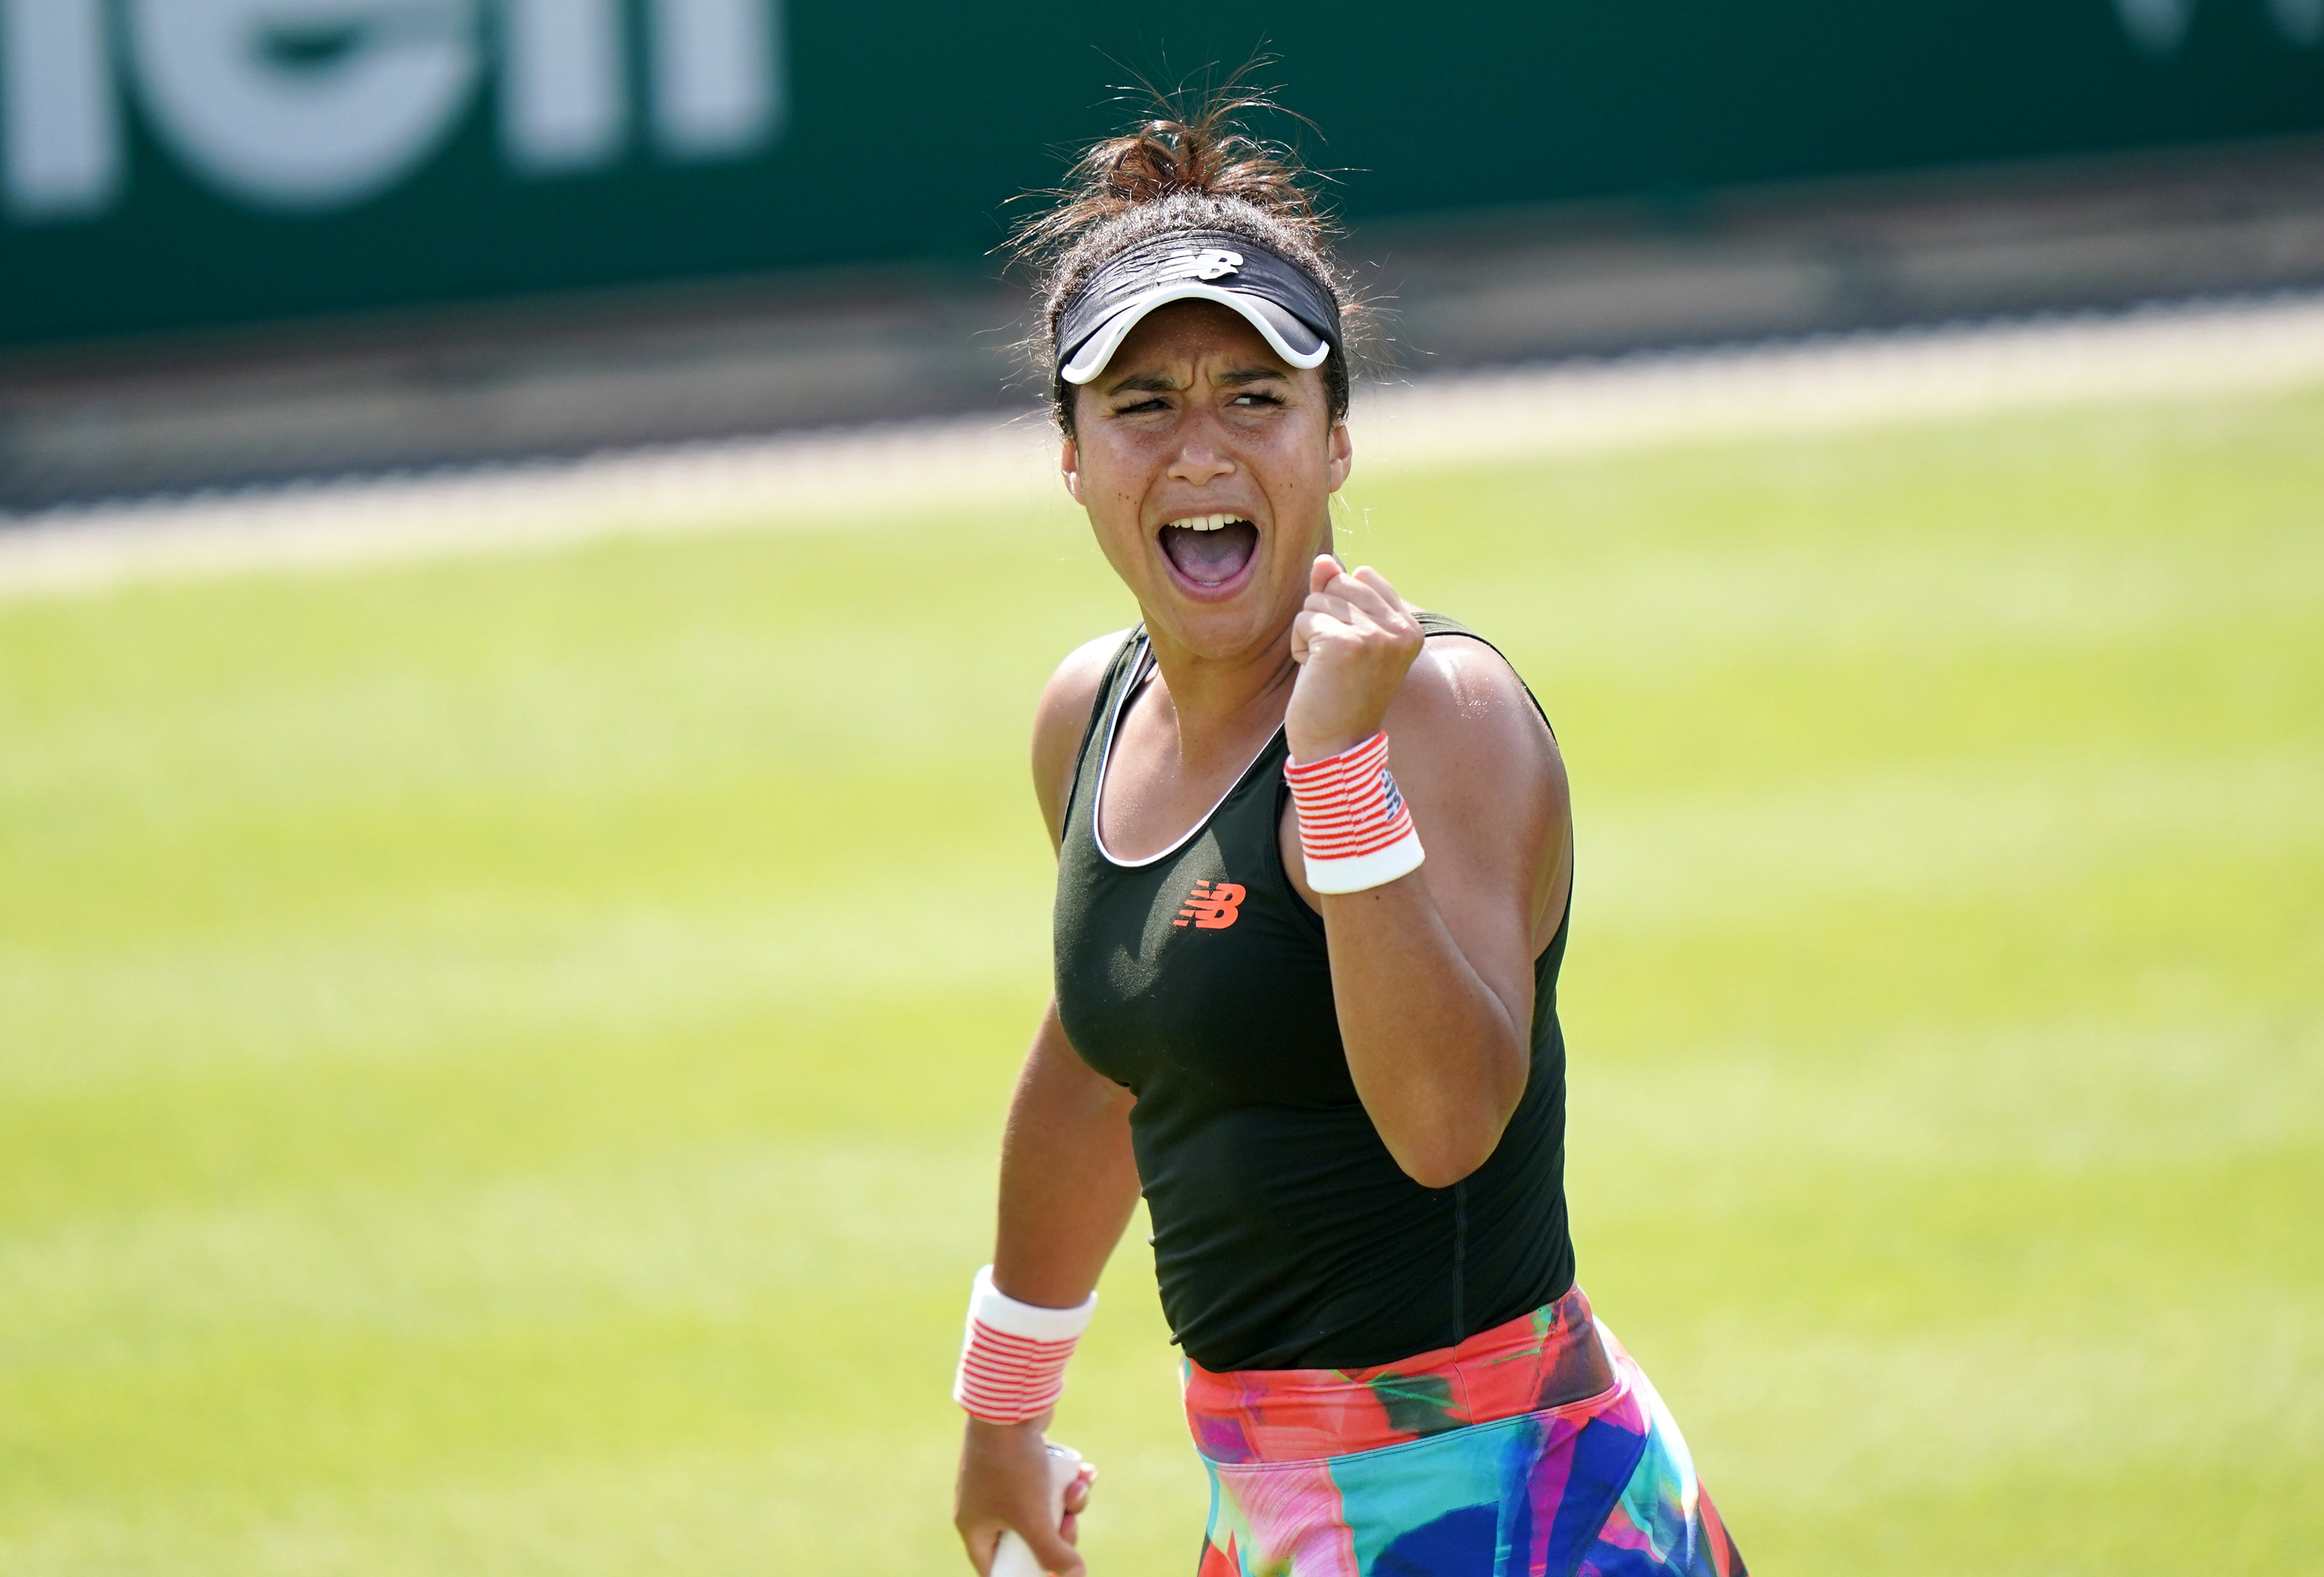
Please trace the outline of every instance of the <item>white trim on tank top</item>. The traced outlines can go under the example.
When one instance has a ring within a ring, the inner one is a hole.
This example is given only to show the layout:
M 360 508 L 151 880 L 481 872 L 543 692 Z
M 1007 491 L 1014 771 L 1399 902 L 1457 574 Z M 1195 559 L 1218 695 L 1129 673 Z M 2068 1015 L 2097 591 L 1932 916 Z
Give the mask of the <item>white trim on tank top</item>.
M 1283 726 L 1279 724 L 1216 802 L 1179 838 L 1150 857 L 1133 861 L 1119 859 L 1106 848 L 1102 831 L 1102 806 L 1111 748 L 1121 715 L 1129 702 L 1156 669 L 1148 640 L 1140 634 L 1139 654 L 1132 673 L 1117 697 L 1108 719 L 1093 796 L 1091 824 L 1093 842 L 1102 858 L 1117 868 L 1134 870 L 1148 867 L 1171 856 L 1193 841 L 1210 823 L 1271 749 Z

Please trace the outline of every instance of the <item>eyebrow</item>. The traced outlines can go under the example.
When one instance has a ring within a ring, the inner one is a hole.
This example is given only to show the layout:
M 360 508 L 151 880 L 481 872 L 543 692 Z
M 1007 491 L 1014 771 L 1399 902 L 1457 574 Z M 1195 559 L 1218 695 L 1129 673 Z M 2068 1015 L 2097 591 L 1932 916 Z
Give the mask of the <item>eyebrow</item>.
M 1179 388 L 1169 374 L 1157 371 L 1133 374 L 1108 386 L 1105 392 L 1108 395 L 1128 392 L 1172 392 Z M 1288 376 L 1282 369 L 1260 365 L 1228 369 L 1218 375 L 1215 382 L 1223 386 L 1240 387 L 1268 381 L 1280 381 Z
M 1133 374 L 1108 386 L 1105 392 L 1108 395 L 1130 392 L 1172 392 L 1177 386 L 1168 374 L 1157 371 L 1144 374 Z

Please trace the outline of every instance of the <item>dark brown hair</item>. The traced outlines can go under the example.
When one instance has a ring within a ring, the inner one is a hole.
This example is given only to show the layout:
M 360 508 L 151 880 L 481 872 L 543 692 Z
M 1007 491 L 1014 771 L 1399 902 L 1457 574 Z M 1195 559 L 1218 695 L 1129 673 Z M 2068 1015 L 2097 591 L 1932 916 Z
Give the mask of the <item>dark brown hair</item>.
M 1244 124 L 1253 116 L 1287 115 L 1263 91 L 1247 87 L 1239 73 L 1189 110 L 1174 95 L 1148 88 L 1157 112 L 1130 132 L 1096 142 L 1078 158 L 1047 210 L 1022 222 L 1012 234 L 1009 250 L 1034 274 L 1039 326 L 1023 346 L 1028 359 L 1048 382 L 1054 419 L 1067 436 L 1074 434 L 1074 388 L 1058 376 L 1057 324 L 1065 307 L 1103 263 L 1131 245 L 1181 231 L 1211 230 L 1242 235 L 1306 270 L 1338 299 L 1347 335 L 1360 332 L 1364 312 L 1331 249 L 1338 226 L 1309 189 L 1309 176 L 1292 149 L 1255 136 Z M 1351 381 L 1349 349 L 1335 346 L 1322 368 L 1332 418 L 1347 412 Z

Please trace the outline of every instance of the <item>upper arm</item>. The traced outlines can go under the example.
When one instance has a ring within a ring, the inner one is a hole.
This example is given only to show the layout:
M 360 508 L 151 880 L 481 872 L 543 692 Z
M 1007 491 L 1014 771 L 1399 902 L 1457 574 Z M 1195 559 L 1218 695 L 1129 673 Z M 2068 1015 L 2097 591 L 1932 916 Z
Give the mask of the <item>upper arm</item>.
M 1568 789 L 1555 740 L 1520 680 L 1499 655 L 1480 641 L 1444 636 L 1427 642 L 1387 715 L 1394 772 L 1428 853 L 1420 873 L 1448 930 L 1471 965 L 1506 1003 L 1530 1012 L 1534 960 L 1554 934 L 1571 878 Z
M 1030 756 L 1035 789 L 1053 847 L 1060 842 L 1078 751 L 1104 679 L 1126 632 L 1117 631 L 1085 643 L 1064 659 L 1045 687 L 1037 708 Z

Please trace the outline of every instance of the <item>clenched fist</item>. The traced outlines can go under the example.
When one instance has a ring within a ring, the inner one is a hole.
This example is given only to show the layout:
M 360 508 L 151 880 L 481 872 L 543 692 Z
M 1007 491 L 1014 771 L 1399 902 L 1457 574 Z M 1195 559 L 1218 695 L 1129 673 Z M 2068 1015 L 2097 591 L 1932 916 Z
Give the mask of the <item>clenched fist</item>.
M 1347 573 L 1333 555 L 1319 555 L 1311 569 L 1311 590 L 1292 626 L 1292 657 L 1301 667 L 1286 715 L 1286 737 L 1294 761 L 1310 762 L 1360 743 L 1380 729 L 1386 711 L 1423 646 L 1423 635 L 1412 611 L 1384 576 L 1368 566 Z

